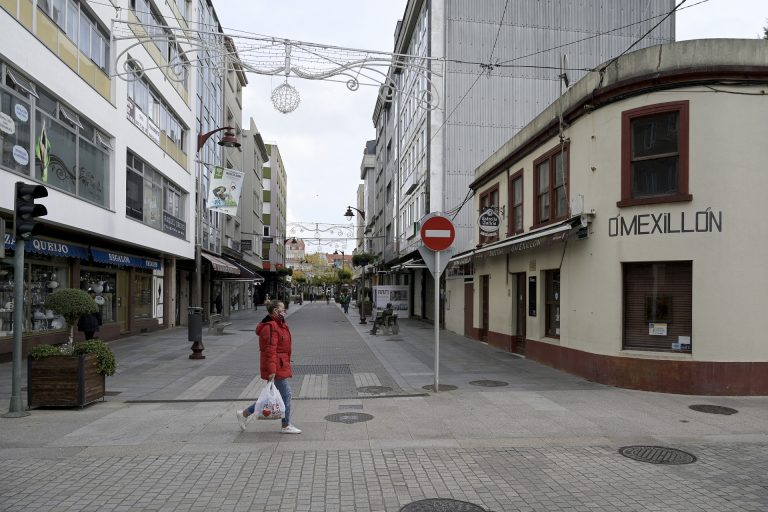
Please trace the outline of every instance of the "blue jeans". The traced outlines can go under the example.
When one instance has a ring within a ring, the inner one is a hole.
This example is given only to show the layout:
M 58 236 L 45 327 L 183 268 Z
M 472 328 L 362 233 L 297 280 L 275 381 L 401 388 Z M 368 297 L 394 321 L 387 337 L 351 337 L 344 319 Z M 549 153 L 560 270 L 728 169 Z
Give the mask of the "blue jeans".
M 291 424 L 290 417 L 291 419 L 291 405 L 292 391 L 289 383 L 289 379 L 275 379 L 274 383 L 282 398 L 285 406 L 285 414 L 282 420 L 282 426 L 284 427 Z M 248 408 L 249 415 L 255 413 L 256 404 L 252 403 Z

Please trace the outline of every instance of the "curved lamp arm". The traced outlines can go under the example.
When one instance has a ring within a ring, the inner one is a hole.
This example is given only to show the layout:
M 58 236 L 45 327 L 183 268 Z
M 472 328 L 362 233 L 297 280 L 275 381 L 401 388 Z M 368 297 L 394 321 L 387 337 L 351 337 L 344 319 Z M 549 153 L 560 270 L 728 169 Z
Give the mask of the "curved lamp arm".
M 197 153 L 202 148 L 207 140 L 214 134 L 221 131 L 229 130 L 229 133 L 226 132 L 219 144 L 226 147 L 239 147 L 240 144 L 233 133 L 234 128 L 227 126 L 226 127 L 218 128 L 204 134 L 198 134 L 197 145 Z
M 360 215 L 363 220 L 365 220 L 365 213 L 362 211 L 356 208 L 349 206 L 348 206 L 344 216 L 349 218 L 351 219 L 354 215 L 352 211 L 353 210 L 354 210 Z

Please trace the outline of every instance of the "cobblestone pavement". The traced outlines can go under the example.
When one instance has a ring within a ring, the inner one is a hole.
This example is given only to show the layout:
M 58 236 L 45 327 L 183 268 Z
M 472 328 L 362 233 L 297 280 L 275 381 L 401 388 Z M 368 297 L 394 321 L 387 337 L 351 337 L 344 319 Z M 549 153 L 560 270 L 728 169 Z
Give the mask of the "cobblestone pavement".
M 279 422 L 254 421 L 241 433 L 232 413 L 255 397 L 263 384 L 258 377 L 258 349 L 253 328 L 265 311 L 236 313 L 226 335 L 205 335 L 206 360 L 190 360 L 186 328 L 171 329 L 111 343 L 120 365 L 118 374 L 107 379 L 108 399 L 80 410 L 35 409 L 26 418 L 0 419 L 0 511 L 397 511 L 406 504 L 425 498 L 448 498 L 474 503 L 490 511 L 768 511 L 768 397 L 697 397 L 638 392 L 598 385 L 444 331 L 441 335 L 441 383 L 457 385 L 455 392 L 426 393 L 421 387 L 432 383 L 432 328 L 416 321 L 403 321 L 399 335 L 370 335 L 355 314 L 344 315 L 338 306 L 318 303 L 289 308 L 289 323 L 295 336 L 294 422 L 305 431 L 296 437 L 279 434 Z M 691 452 L 699 459 L 692 464 L 672 466 L 638 462 L 619 455 L 618 447 L 637 444 L 666 446 Z M 0 364 L 0 408 L 8 409 L 11 364 Z M 691 404 L 725 405 L 740 411 L 730 417 L 690 411 Z M 348 424 L 327 421 L 332 413 L 351 418 L 356 412 L 370 415 L 369 421 Z M 480 379 L 500 380 L 507 385 L 487 389 L 472 383 Z M 361 391 L 362 385 L 392 388 L 382 396 Z
M 0 509 L 6 511 L 269 511 L 396 511 L 405 504 L 433 496 L 470 502 L 494 511 L 761 511 L 768 509 L 768 450 L 767 446 L 728 445 L 688 447 L 699 457 L 698 463 L 682 466 L 662 466 L 632 461 L 605 447 L 485 449 L 422 449 L 259 452 L 108 457 L 75 456 L 62 459 L 25 459 L 0 461 Z

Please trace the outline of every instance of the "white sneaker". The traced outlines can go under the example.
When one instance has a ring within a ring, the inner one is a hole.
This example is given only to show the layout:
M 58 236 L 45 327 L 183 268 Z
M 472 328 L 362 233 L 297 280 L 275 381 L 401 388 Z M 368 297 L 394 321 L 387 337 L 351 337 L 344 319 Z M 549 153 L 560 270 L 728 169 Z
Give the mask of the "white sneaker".
M 246 430 L 246 426 L 250 419 L 250 416 L 246 417 L 243 414 L 245 410 L 237 410 L 235 412 L 238 423 L 241 430 L 244 431 Z
M 301 434 L 303 430 L 301 430 L 296 427 L 292 425 L 287 425 L 289 426 L 282 427 L 281 432 L 284 434 Z

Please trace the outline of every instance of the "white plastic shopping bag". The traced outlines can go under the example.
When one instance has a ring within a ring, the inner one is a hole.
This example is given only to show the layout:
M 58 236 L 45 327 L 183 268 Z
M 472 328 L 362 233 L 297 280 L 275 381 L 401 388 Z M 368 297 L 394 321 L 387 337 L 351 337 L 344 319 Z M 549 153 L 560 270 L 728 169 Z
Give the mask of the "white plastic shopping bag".
M 269 381 L 267 385 L 263 388 L 256 403 L 256 411 L 258 419 L 283 419 L 285 412 L 285 406 L 282 398 L 273 381 Z

